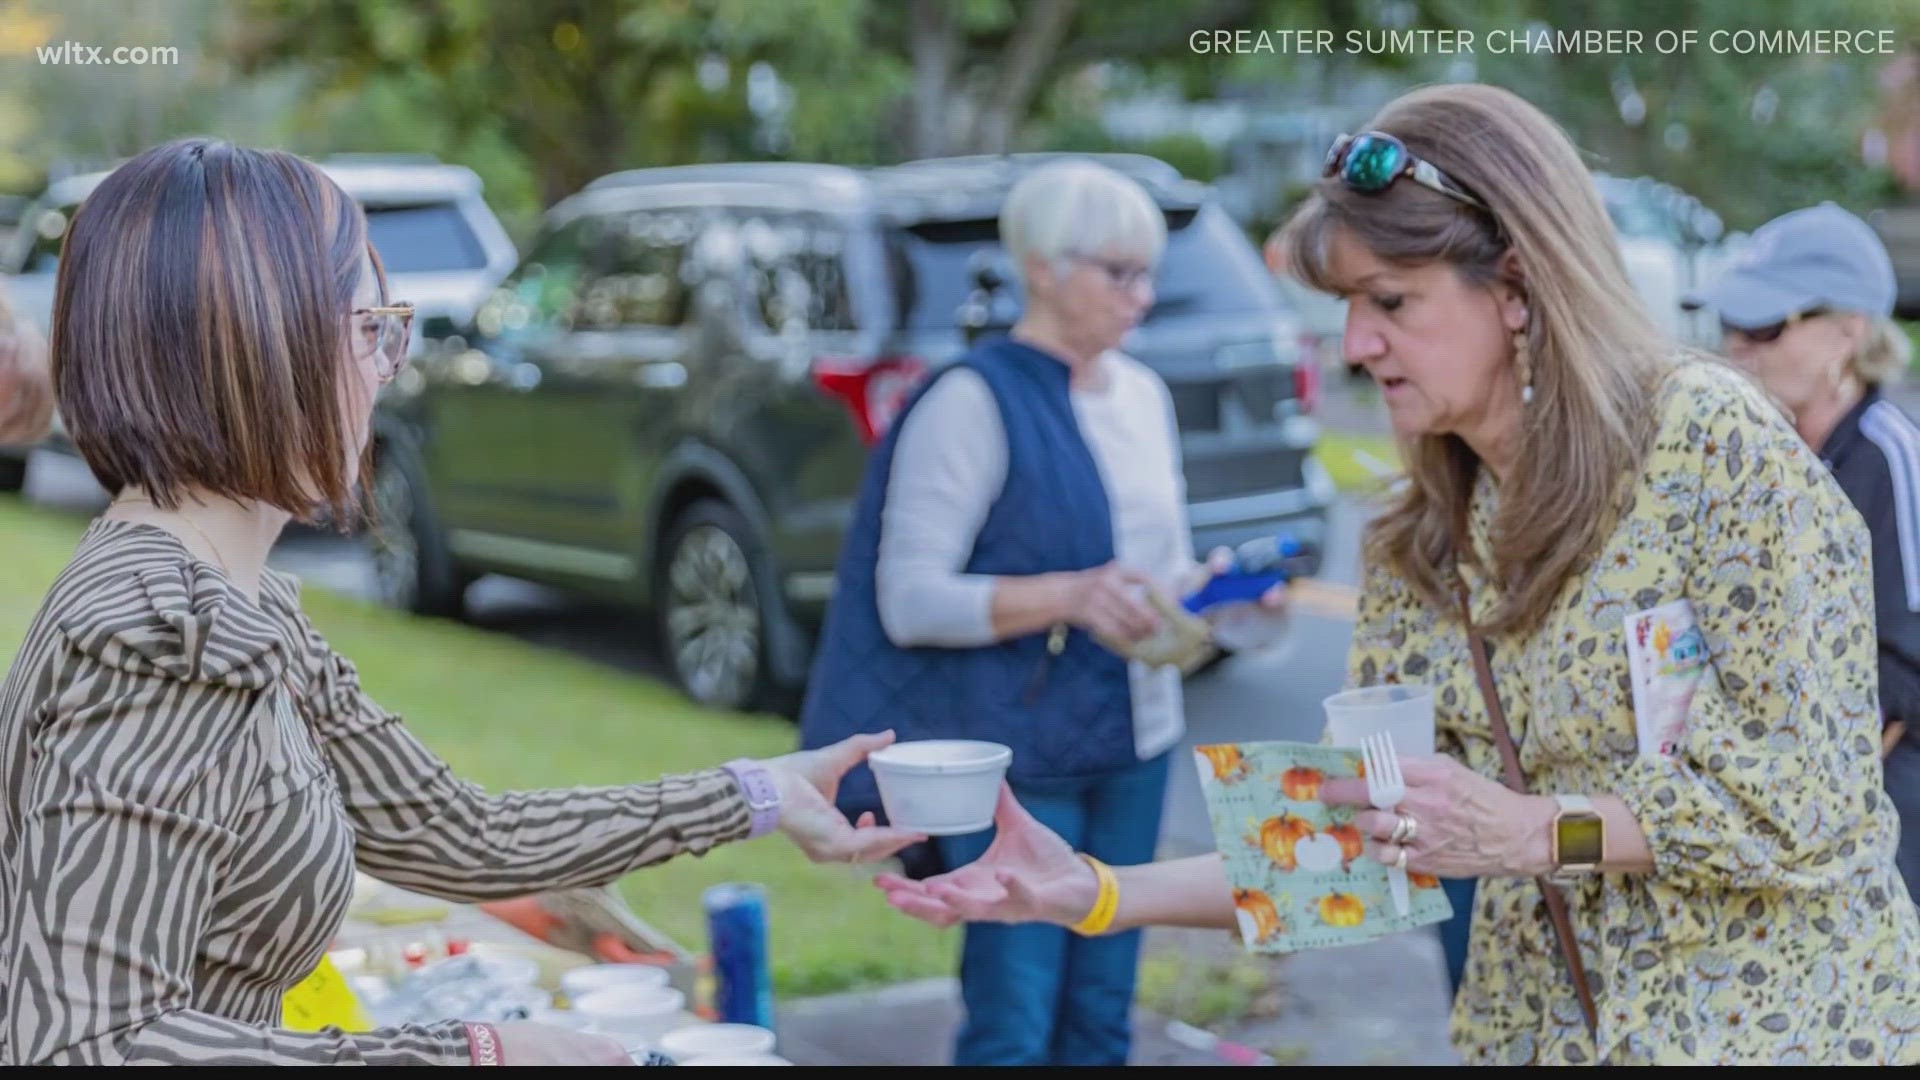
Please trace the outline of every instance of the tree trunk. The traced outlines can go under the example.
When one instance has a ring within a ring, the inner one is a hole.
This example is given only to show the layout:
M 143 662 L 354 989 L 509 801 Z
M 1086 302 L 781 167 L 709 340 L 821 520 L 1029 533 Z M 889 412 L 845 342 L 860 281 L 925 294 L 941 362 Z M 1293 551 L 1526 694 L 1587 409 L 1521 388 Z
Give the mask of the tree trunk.
M 1008 151 L 1016 126 L 1028 115 L 1043 74 L 1047 71 L 1077 11 L 1078 0 L 1034 0 L 1015 29 L 1007 50 L 1007 61 L 995 80 L 995 88 L 983 108 L 976 115 L 968 143 L 975 152 L 999 154 Z
M 913 152 L 916 157 L 942 156 L 949 152 L 949 110 L 960 104 L 953 99 L 962 39 L 959 28 L 952 18 L 946 0 L 913 0 L 909 28 L 909 53 L 914 69 Z

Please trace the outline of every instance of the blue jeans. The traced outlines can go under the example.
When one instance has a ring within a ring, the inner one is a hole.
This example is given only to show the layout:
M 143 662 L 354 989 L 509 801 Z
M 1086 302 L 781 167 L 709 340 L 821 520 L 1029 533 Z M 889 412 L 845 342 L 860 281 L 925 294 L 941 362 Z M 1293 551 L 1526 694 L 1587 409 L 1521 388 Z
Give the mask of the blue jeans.
M 1131 1017 L 1141 940 L 1140 930 L 1088 939 L 1049 924 L 974 924 L 966 926 L 960 977 L 966 1017 L 955 1048 L 954 1065 L 1126 1065 L 1131 1049 Z M 1114 866 L 1152 862 L 1158 842 L 1170 755 L 1164 754 L 1136 766 L 1090 778 L 1012 782 L 1015 795 L 1032 815 L 1076 848 Z M 954 869 L 976 860 L 990 845 L 995 831 L 938 839 L 946 864 Z
M 1477 879 L 1442 878 L 1441 885 L 1453 909 L 1453 916 L 1440 926 L 1440 934 L 1448 968 L 1451 991 L 1456 995 L 1462 982 L 1470 940 L 1473 907 L 1477 890 Z

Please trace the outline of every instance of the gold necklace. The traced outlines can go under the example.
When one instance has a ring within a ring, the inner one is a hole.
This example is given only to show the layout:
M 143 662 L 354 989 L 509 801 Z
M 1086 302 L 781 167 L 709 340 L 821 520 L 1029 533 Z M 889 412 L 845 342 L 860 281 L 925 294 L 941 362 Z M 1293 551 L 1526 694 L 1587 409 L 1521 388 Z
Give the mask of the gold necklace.
M 176 512 L 174 516 L 189 527 L 202 541 L 212 553 L 220 568 L 230 581 L 235 577 L 219 548 L 203 530 L 187 515 Z M 151 499 L 143 496 L 121 496 L 112 501 L 116 503 L 130 503 L 154 506 Z

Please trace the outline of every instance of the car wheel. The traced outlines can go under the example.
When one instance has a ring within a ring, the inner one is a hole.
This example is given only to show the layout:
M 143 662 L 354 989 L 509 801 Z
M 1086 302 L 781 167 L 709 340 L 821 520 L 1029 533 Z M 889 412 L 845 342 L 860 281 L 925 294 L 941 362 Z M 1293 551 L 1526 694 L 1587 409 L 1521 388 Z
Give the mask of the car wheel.
M 467 582 L 453 563 L 446 541 L 427 501 L 421 473 L 409 451 L 383 446 L 377 454 L 371 493 L 373 521 L 368 533 L 377 586 L 382 602 L 393 608 L 425 615 L 455 618 L 461 615 Z
M 656 573 L 655 603 L 661 643 L 677 682 L 695 701 L 712 708 L 737 709 L 759 707 L 772 698 L 767 642 L 766 583 L 762 576 L 759 542 L 745 518 L 729 505 L 709 500 L 693 504 L 674 521 L 662 545 Z
M 16 493 L 23 489 L 26 481 L 29 458 L 24 455 L 19 457 L 7 456 L 0 456 L 0 493 Z

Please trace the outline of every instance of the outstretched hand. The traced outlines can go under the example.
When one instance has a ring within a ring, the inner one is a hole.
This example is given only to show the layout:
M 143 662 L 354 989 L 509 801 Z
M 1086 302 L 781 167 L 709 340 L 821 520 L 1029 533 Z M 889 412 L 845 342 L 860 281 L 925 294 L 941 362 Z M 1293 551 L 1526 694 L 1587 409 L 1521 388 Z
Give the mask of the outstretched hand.
M 911 845 L 928 839 L 921 833 L 875 825 L 875 816 L 867 811 L 851 826 L 833 803 L 840 783 L 848 771 L 865 761 L 868 755 L 894 742 L 893 732 L 857 735 L 823 748 L 798 752 L 764 762 L 779 786 L 781 802 L 780 830 L 814 862 L 871 862 L 884 859 Z
M 1070 926 L 1088 915 L 1098 895 L 1098 881 L 1091 867 L 1060 837 L 1028 814 L 1003 782 L 995 815 L 996 837 L 986 852 L 975 862 L 942 875 L 916 882 L 888 872 L 877 876 L 874 883 L 886 893 L 889 905 L 906 914 L 942 928 L 962 921 L 1012 923 L 1043 922 Z

